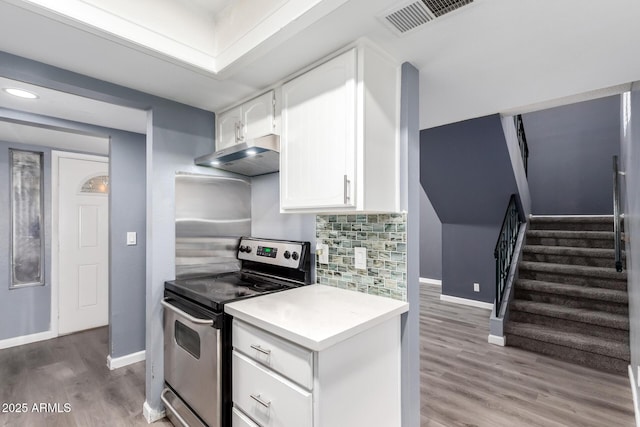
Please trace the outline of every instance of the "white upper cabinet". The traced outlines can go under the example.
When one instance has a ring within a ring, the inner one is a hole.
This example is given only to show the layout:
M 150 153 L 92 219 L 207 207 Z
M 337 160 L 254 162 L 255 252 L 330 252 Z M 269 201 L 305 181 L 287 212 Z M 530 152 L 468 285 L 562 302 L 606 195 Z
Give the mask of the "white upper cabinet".
M 274 133 L 275 125 L 275 102 L 274 91 L 270 91 L 262 95 L 249 101 L 242 105 L 242 136 L 244 140 L 248 140 Z
M 288 212 L 398 211 L 398 160 L 397 156 L 398 90 L 398 67 L 384 54 L 370 47 L 363 46 L 349 50 L 284 84 L 282 88 L 282 119 L 280 181 L 281 189 L 281 211 Z
M 217 127 L 216 146 L 216 150 L 220 150 L 236 144 L 239 139 L 238 127 L 242 117 L 242 111 L 241 106 L 217 115 Z
M 332 208 L 350 206 L 354 206 L 353 191 L 353 178 L 355 170 L 356 96 L 356 51 L 352 50 L 345 54 L 326 62 L 315 69 L 285 84 L 282 89 L 283 105 L 281 147 L 281 209 Z
M 270 134 L 275 133 L 276 129 L 275 98 L 275 91 L 271 90 L 241 105 L 221 113 L 217 114 L 216 139 L 216 150 L 220 150 L 242 142 Z

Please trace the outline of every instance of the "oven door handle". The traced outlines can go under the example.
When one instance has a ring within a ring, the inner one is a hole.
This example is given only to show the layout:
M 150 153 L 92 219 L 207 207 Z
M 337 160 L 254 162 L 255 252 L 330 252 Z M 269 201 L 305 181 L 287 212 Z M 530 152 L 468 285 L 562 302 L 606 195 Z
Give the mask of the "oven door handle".
M 161 301 L 161 305 L 170 310 L 183 317 L 187 319 L 191 322 L 195 324 L 204 325 L 213 325 L 214 321 L 211 319 L 203 319 L 197 318 L 189 314 L 173 305 L 169 303 L 170 299 L 165 298 Z

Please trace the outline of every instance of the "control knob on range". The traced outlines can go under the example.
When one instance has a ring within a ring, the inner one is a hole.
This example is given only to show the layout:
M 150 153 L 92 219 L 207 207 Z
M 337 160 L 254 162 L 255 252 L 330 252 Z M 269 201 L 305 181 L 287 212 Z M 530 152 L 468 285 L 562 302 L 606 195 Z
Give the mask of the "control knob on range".
M 289 251 L 285 251 L 284 254 L 283 253 L 285 259 L 289 259 L 291 256 L 290 252 Z
M 245 246 L 245 252 L 247 253 L 251 253 L 252 251 L 252 250 L 251 246 Z
M 299 257 L 298 253 L 294 251 L 291 256 L 293 260 L 296 260 L 297 261 Z
M 238 250 L 240 251 L 238 252 L 245 252 L 246 248 L 244 247 L 246 246 L 240 245 Z

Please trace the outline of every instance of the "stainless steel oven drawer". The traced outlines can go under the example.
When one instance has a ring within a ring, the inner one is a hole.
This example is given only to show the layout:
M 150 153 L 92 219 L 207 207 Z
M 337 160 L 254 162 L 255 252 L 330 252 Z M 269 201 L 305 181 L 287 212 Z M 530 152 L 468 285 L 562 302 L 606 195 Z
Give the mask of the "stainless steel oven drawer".
M 205 318 L 199 318 L 195 313 L 187 312 L 185 307 L 171 304 L 171 300 L 166 299 L 161 303 L 164 307 L 164 370 L 165 380 L 179 396 L 186 403 L 204 420 L 209 427 L 221 427 L 221 422 L 221 331 L 213 327 L 213 320 Z
M 161 395 L 161 399 L 165 406 L 166 415 L 173 425 L 177 427 L 207 427 L 179 397 L 169 389 L 165 388 Z

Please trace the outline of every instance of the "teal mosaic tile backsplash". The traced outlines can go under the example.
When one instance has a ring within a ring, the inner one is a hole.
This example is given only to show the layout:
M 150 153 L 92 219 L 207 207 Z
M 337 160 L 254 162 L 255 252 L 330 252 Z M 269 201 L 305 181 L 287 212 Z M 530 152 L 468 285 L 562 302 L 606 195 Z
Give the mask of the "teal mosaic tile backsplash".
M 388 214 L 326 215 L 316 215 L 316 236 L 318 244 L 327 244 L 329 248 L 329 264 L 316 263 L 316 279 L 318 283 L 380 296 L 406 301 L 407 270 L 406 265 L 406 213 L 401 213 Z M 354 247 L 363 247 L 367 249 L 367 269 L 355 269 Z

